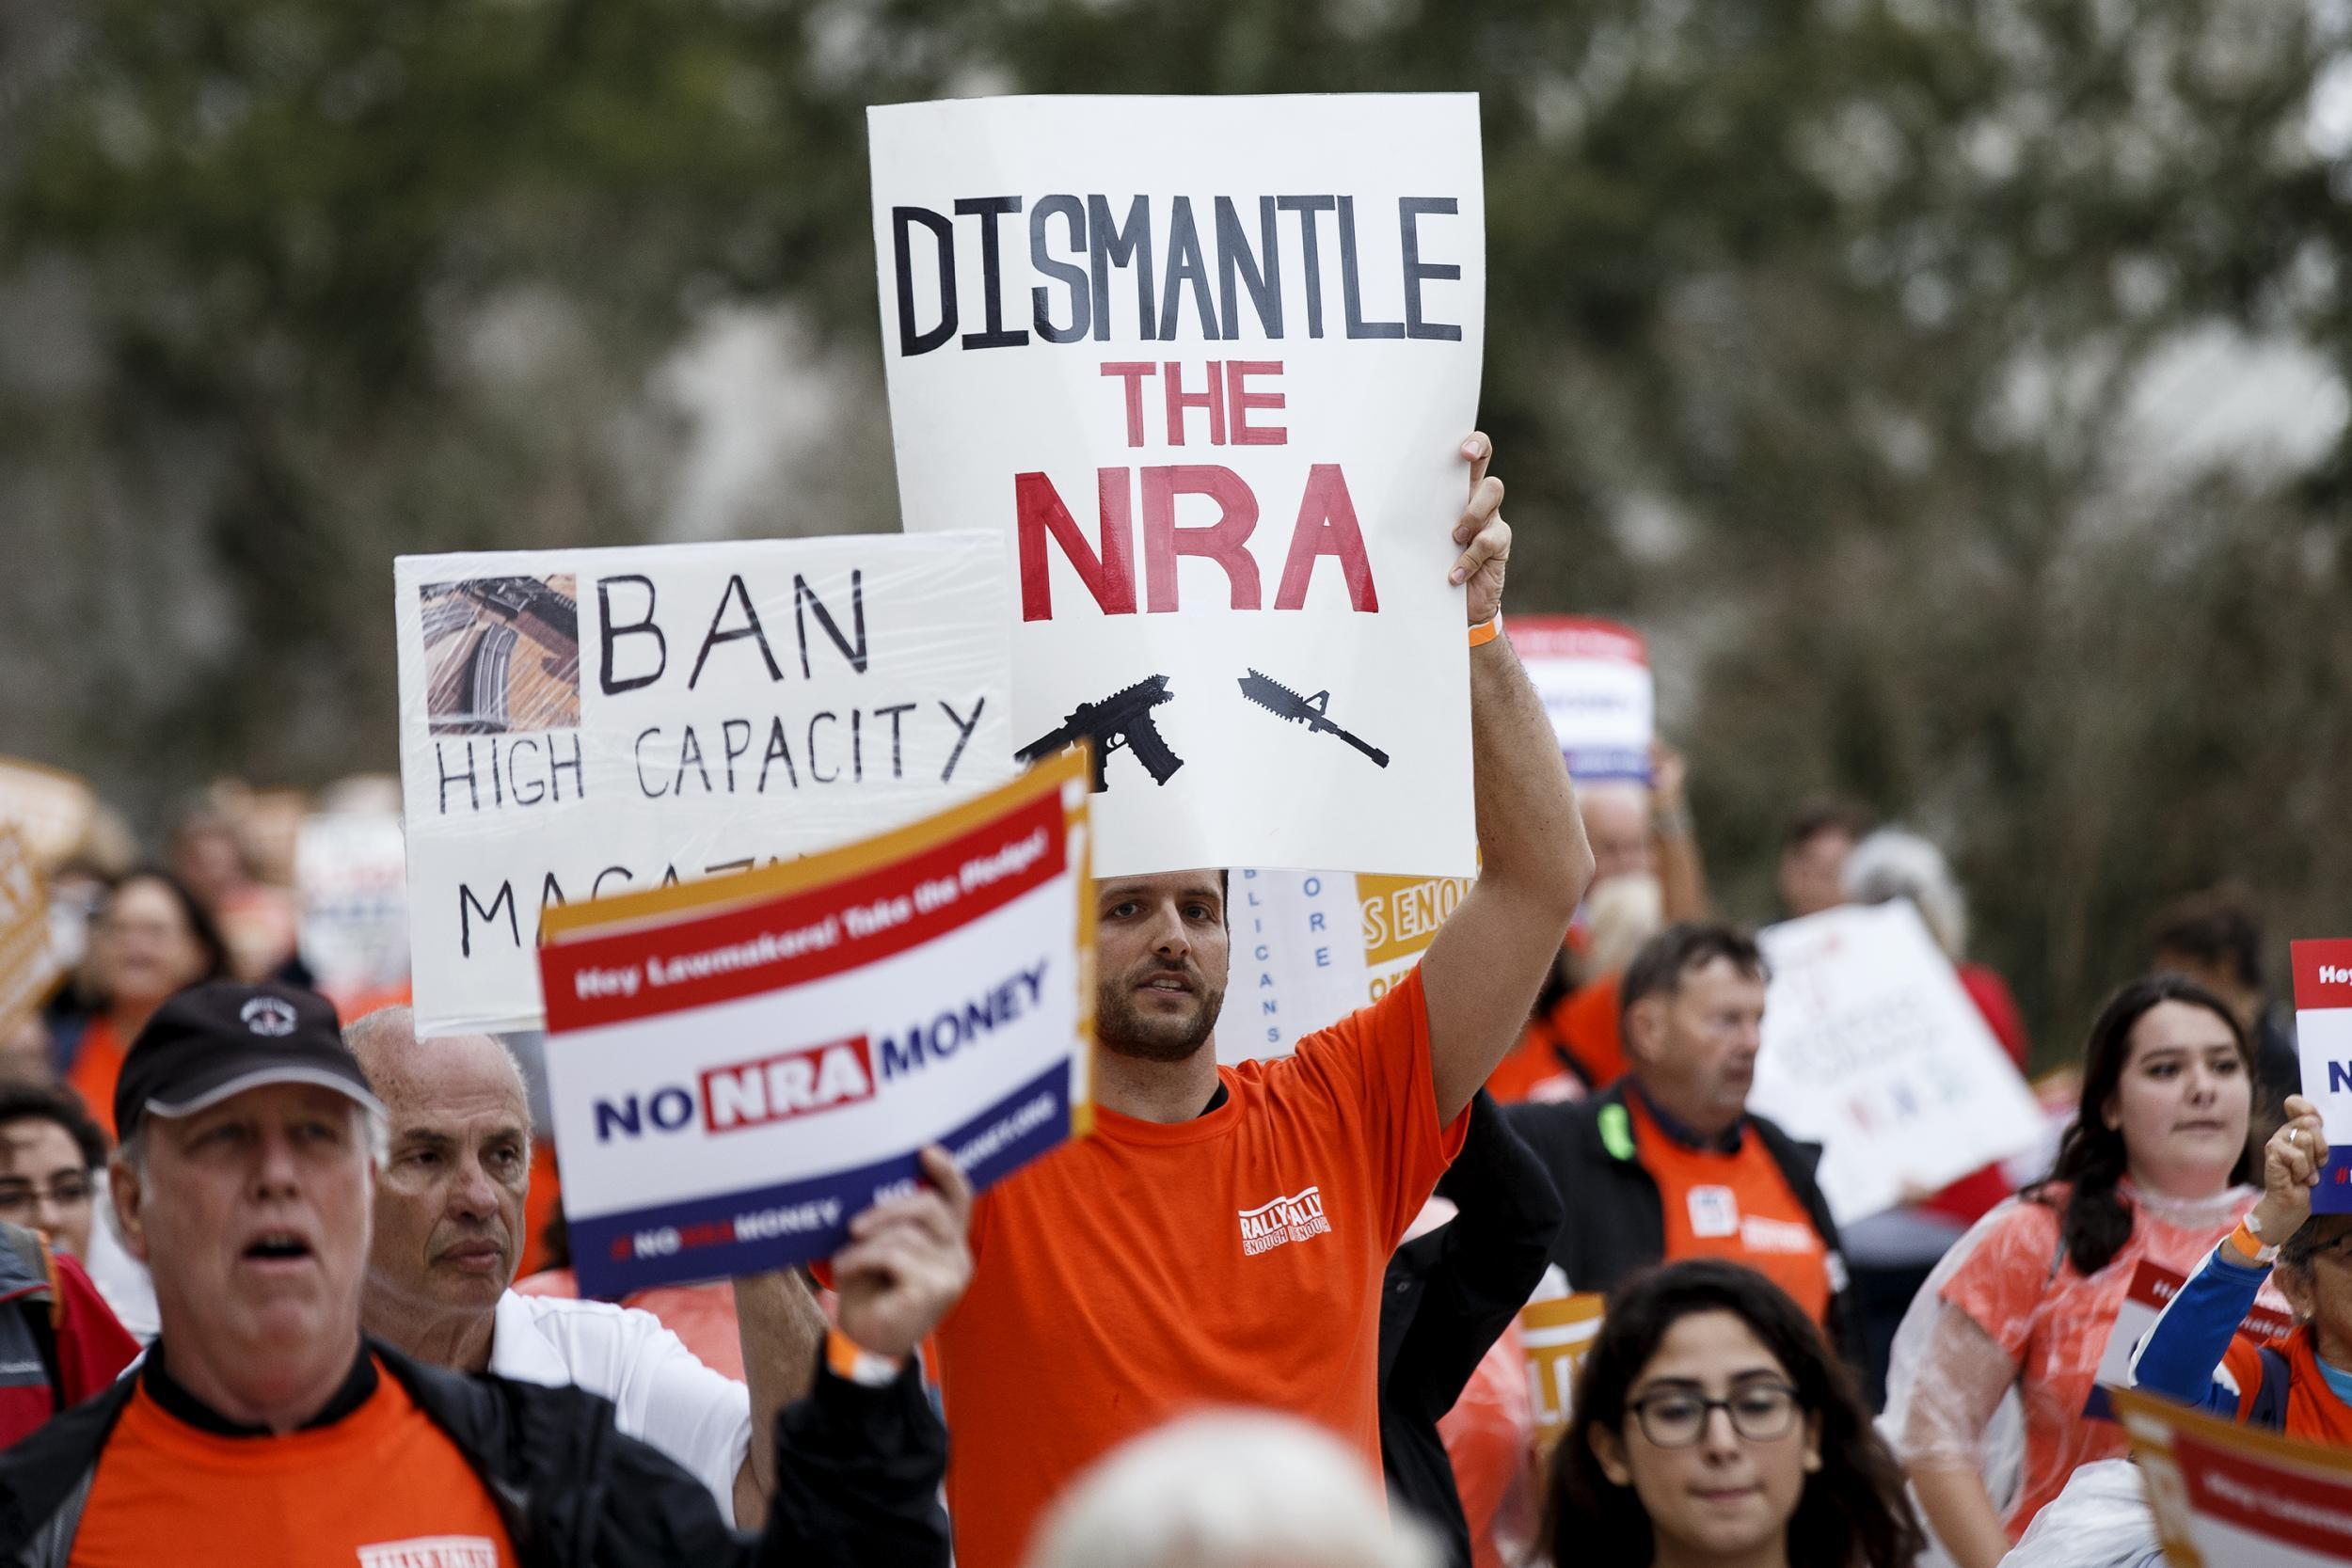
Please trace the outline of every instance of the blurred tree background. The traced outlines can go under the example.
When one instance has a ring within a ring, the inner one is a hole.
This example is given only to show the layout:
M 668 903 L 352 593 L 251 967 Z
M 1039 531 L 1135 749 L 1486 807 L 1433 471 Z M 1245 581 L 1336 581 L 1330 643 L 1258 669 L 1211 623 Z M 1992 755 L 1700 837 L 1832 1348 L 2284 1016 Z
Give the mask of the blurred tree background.
M 145 826 L 216 772 L 302 785 L 395 762 L 389 559 L 395 552 L 895 528 L 863 140 L 865 104 L 965 93 L 1475 89 L 1483 95 L 1491 268 L 1484 405 L 1524 545 L 1513 604 L 1621 615 L 1648 633 L 1720 895 L 1733 913 L 1765 916 L 1780 822 L 1801 795 L 1839 790 L 1945 843 L 1973 894 L 1979 951 L 2018 984 L 2045 1058 L 2071 1050 L 2095 996 L 2140 962 L 2143 922 L 2166 897 L 2230 875 L 2257 892 L 2277 940 L 2352 927 L 2352 566 L 2345 378 L 2352 371 L 2352 13 L 2338 0 L 13 0 L 0 10 L 0 748 L 87 772 Z

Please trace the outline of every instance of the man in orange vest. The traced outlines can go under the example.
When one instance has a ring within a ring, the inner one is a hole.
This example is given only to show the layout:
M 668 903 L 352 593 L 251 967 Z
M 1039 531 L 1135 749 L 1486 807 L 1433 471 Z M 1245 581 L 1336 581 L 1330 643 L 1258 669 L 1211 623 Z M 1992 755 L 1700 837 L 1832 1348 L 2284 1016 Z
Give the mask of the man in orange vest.
M 1576 1291 L 1607 1291 L 1625 1275 L 1655 1262 L 1715 1256 L 1752 1266 L 1782 1287 L 1851 1355 L 1862 1349 L 1837 1233 L 1815 1177 L 1820 1152 L 1747 1110 L 1768 988 L 1765 963 L 1752 938 L 1727 924 L 1683 922 L 1650 938 L 1628 966 L 1621 986 L 1621 1026 L 1629 1072 L 1614 1088 L 1585 1101 L 1506 1106 L 1505 1117 L 1571 1202 L 1550 1254 Z

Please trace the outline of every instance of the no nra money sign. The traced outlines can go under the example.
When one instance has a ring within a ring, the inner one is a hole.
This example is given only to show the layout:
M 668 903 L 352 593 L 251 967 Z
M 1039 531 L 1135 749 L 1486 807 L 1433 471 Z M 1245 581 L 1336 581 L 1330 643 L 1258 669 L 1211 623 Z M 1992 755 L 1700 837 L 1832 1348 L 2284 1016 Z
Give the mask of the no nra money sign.
M 2312 1207 L 2318 1212 L 2352 1212 L 2352 938 L 2293 942 L 2291 951 L 2302 1091 L 2320 1108 L 2329 1148 Z
M 888 536 L 633 548 L 401 557 L 396 563 L 402 765 L 415 1007 L 421 1035 L 534 1027 L 542 1014 L 535 955 L 544 912 L 580 901 L 765 865 L 913 820 L 1011 775 L 1002 542 L 991 535 L 972 533 L 914 539 Z
M 1458 877 L 1474 871 L 1463 594 L 1445 582 L 1470 475 L 1458 445 L 1474 424 L 1483 341 L 1483 189 L 1473 95 L 1247 98 L 1023 98 L 902 105 L 868 111 L 881 309 L 902 512 L 909 531 L 985 527 L 1013 542 L 1013 745 L 1038 756 L 1086 736 L 1099 748 L 1097 870 L 1121 874 L 1209 865 L 1321 867 Z
M 851 1216 L 914 1183 L 919 1148 L 943 1143 L 977 1186 L 985 1186 L 1068 1138 L 1086 1101 L 1090 1013 L 1080 985 L 1092 965 L 1084 758 L 1072 753 L 925 822 L 788 865 L 550 911 L 539 961 L 547 999 L 548 1078 L 574 1259 L 583 1292 L 608 1297 L 663 1282 L 716 1278 L 797 1263 L 838 1250 Z

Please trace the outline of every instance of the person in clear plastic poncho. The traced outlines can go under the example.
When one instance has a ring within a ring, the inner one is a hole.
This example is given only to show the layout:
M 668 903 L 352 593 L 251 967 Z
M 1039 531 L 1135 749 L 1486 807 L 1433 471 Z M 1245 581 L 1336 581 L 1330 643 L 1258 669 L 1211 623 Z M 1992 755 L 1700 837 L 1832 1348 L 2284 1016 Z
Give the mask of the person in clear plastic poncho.
M 1984 1215 L 1936 1268 L 1914 1302 L 1895 1339 L 1883 1430 L 1905 1465 L 1930 1525 L 1959 1568 L 1994 1568 L 2081 1465 L 2127 1452 L 2121 1427 L 2084 1415 L 2114 1317 L 2141 1258 L 2187 1274 L 2256 1199 L 2249 1132 L 2251 1051 L 2241 1027 L 2217 997 L 2175 974 L 2134 981 L 2108 1001 L 2090 1031 L 2078 1115 L 2065 1135 L 2050 1179 Z M 2013 1387 L 2023 1407 L 2023 1449 L 2013 1498 L 1998 1506 L 1984 1479 L 2000 1458 L 1987 1445 L 1995 1412 Z

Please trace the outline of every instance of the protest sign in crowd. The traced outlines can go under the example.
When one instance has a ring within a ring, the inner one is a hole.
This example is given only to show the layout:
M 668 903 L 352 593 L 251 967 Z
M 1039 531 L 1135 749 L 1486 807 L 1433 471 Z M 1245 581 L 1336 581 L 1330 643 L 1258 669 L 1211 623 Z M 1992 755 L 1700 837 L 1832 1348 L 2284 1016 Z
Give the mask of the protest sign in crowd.
M 1966 898 L 1933 842 L 1843 802 L 1789 801 L 1777 910 L 1758 929 L 1713 908 L 1679 753 L 1659 734 L 1652 643 L 1632 626 L 1502 603 L 1514 548 L 1494 443 L 1475 430 L 1486 237 L 1474 98 L 974 100 L 873 111 L 873 222 L 904 532 L 719 545 L 413 556 L 372 563 L 397 597 L 400 774 L 297 792 L 215 784 L 149 863 L 93 790 L 33 761 L 0 768 L 0 1557 L 33 1563 L 660 1564 L 1873 1568 L 2352 1562 L 2352 942 L 2296 942 L 2293 1026 L 2268 996 L 2251 905 L 2213 893 L 2152 914 L 2149 964 L 2042 1053 L 2060 1070 L 2032 1085 L 2021 1013 L 2001 975 L 1970 961 Z

